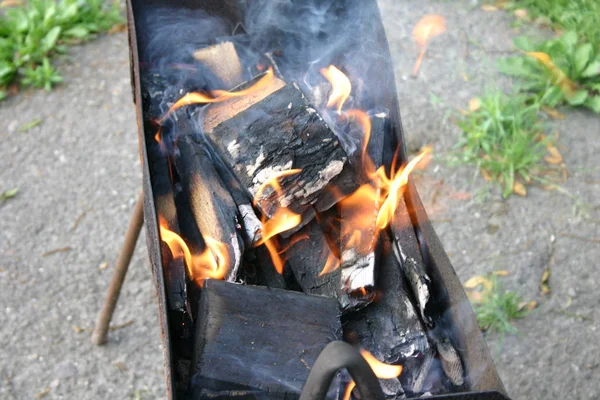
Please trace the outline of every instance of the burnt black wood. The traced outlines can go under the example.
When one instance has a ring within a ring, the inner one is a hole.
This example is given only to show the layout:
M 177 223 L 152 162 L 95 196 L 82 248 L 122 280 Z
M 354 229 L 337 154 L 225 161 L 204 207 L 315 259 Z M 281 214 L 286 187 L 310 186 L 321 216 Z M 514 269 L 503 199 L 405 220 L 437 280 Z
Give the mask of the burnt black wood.
M 196 340 L 191 385 L 191 399 L 210 398 L 209 393 L 238 392 L 261 393 L 256 398 L 297 399 L 311 368 L 322 350 L 328 343 L 341 337 L 340 314 L 338 304 L 335 300 L 290 291 L 235 284 L 222 281 L 207 280 L 203 288 L 197 318 Z
M 290 247 L 284 254 L 287 259 L 287 266 L 292 270 L 297 282 L 305 293 L 323 296 L 331 298 L 338 299 L 340 290 L 340 269 L 338 268 L 333 272 L 320 276 L 321 272 L 325 266 L 328 258 L 332 253 L 322 228 L 317 220 L 313 219 L 310 223 L 290 237 L 287 243 L 297 240 L 302 237 L 308 237 L 299 241 Z
M 269 189 L 259 207 L 266 216 L 271 217 L 283 200 L 285 207 L 291 202 L 290 208 L 296 212 L 304 214 L 303 223 L 308 223 L 314 215 L 311 205 L 315 207 L 316 211 L 322 211 L 331 207 L 338 200 L 323 189 L 328 184 L 335 185 L 341 192 L 350 193 L 354 187 L 351 179 L 343 179 L 345 174 L 351 173 L 344 167 L 347 163 L 347 157 L 337 138 L 317 112 L 308 102 L 299 87 L 292 82 L 231 118 L 222 122 L 210 131 L 206 133 L 219 155 L 253 197 L 261 183 L 267 180 L 279 171 L 295 168 L 302 169 L 300 173 L 281 179 L 283 194 L 280 198 Z M 316 184 L 319 188 L 311 190 Z
M 370 352 L 380 360 L 392 364 L 402 364 L 407 371 L 420 368 L 420 359 L 430 348 L 424 326 L 416 312 L 411 298 L 410 291 L 397 262 L 392 255 L 391 240 L 384 234 L 381 239 L 383 244 L 381 261 L 378 266 L 377 289 L 378 293 L 374 301 L 363 309 L 353 313 L 346 314 L 344 318 L 344 336 L 347 341 L 358 344 Z M 409 381 L 404 385 L 410 385 Z

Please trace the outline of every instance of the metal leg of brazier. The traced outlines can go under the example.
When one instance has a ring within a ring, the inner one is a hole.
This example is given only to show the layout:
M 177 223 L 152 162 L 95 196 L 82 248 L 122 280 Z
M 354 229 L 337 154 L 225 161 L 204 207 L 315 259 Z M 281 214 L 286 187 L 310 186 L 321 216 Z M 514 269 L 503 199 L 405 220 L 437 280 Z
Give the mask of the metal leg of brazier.
M 117 262 L 115 270 L 110 284 L 108 288 L 103 307 L 98 317 L 91 339 L 94 344 L 99 345 L 103 345 L 106 341 L 109 326 L 122 286 L 124 280 L 143 224 L 143 193 L 139 193 L 125 238 L 123 246 Z

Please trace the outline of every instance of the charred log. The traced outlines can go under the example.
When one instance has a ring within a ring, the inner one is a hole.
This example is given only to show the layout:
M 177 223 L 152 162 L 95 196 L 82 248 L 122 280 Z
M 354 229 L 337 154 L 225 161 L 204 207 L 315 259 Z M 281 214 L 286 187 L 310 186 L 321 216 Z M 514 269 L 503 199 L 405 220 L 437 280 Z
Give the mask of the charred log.
M 335 299 L 339 299 L 340 285 L 340 272 L 339 268 L 329 272 L 324 270 L 328 262 L 333 264 L 337 263 L 337 257 L 333 254 L 322 228 L 316 219 L 314 219 L 300 230 L 291 236 L 284 246 L 290 248 L 284 253 L 287 260 L 287 264 L 292 271 L 298 283 L 304 292 L 310 294 L 323 296 Z
M 402 364 L 405 371 L 419 369 L 424 355 L 431 350 L 425 329 L 414 307 L 409 290 L 399 265 L 392 255 L 392 244 L 385 234 L 382 238 L 382 255 L 377 282 L 377 296 L 373 302 L 361 310 L 346 314 L 344 320 L 344 336 L 350 343 L 355 343 L 369 351 L 380 360 L 389 364 Z M 410 382 L 403 382 L 405 372 L 399 377 L 406 390 L 410 390 Z
M 421 316 L 424 322 L 429 326 L 433 326 L 433 320 L 426 310 L 430 302 L 431 290 L 431 280 L 428 275 L 422 258 L 415 231 L 411 221 L 408 208 L 403 198 L 401 196 L 399 201 L 390 226 L 394 240 L 394 253 L 397 259 L 401 264 L 403 272 L 409 283 L 412 291 L 417 301 Z
M 159 150 L 158 145 L 155 147 L 156 155 L 152 166 L 153 178 L 153 189 L 156 197 L 156 210 L 161 220 L 161 224 L 166 224 L 169 229 L 177 233 L 179 232 L 178 216 L 174 196 L 171 177 L 171 169 L 170 160 Z M 190 315 L 190 310 L 187 296 L 185 263 L 184 265 L 183 259 L 174 259 L 172 254 L 169 248 L 165 242 L 161 242 L 161 250 L 164 280 L 168 306 L 170 310 L 178 315 L 177 318 L 184 322 L 186 315 Z
M 322 297 L 281 290 L 239 285 L 222 281 L 208 280 L 204 285 L 199 306 L 190 393 L 192 399 L 218 398 L 229 392 L 252 395 L 257 398 L 290 399 L 298 398 L 312 366 L 323 348 L 341 335 L 340 312 L 336 301 Z
M 340 199 L 328 189 L 335 187 L 338 192 L 347 194 L 356 188 L 347 166 L 347 158 L 337 138 L 314 108 L 310 106 L 303 93 L 295 83 L 290 83 L 257 101 L 247 96 L 241 98 L 229 109 L 227 102 L 204 107 L 202 124 L 205 133 L 221 158 L 251 195 L 255 199 L 261 212 L 270 219 L 279 207 L 286 207 L 303 216 L 303 224 L 308 223 L 314 216 L 314 209 L 318 212 L 328 209 Z M 300 169 L 301 171 L 280 180 L 282 195 L 278 195 L 270 187 L 259 194 L 259 188 L 276 174 L 291 169 Z
M 189 130 L 182 130 L 188 134 L 180 134 L 177 143 L 180 153 L 176 161 L 177 169 L 181 180 L 183 191 L 189 198 L 189 203 L 194 219 L 203 238 L 209 237 L 214 240 L 226 244 L 229 263 L 225 279 L 235 280 L 242 258 L 244 247 L 239 224 L 236 205 L 227 189 L 224 185 L 216 171 L 211 160 L 207 149 L 191 138 Z M 185 122 L 183 117 L 180 121 L 180 129 Z

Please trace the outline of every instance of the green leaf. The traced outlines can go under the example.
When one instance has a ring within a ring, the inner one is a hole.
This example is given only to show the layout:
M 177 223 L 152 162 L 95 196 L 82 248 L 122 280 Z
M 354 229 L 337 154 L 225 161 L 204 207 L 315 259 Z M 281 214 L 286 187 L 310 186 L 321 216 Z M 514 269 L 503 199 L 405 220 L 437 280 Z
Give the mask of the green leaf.
M 18 188 L 13 188 L 0 193 L 0 201 L 5 201 L 16 196 L 19 190 Z
M 4 90 L 0 89 L 0 101 L 6 99 L 6 98 L 8 95 L 8 93 Z
M 577 75 L 581 74 L 588 64 L 590 60 L 592 55 L 593 47 L 591 43 L 585 43 L 577 48 L 574 55 L 575 68 L 575 72 Z
M 563 34 L 560 39 L 567 46 L 569 50 L 573 48 L 574 48 L 578 41 L 578 37 L 576 32 L 574 31 L 570 31 Z
M 588 91 L 586 90 L 577 90 L 573 95 L 568 97 L 567 100 L 569 104 L 575 106 L 580 105 L 584 103 L 588 95 Z
M 595 112 L 600 114 L 600 95 L 595 95 L 597 96 L 590 97 L 586 100 L 584 104 Z
M 42 122 L 42 120 L 41 119 L 37 119 L 25 124 L 18 129 L 18 132 L 22 133 L 27 131 L 41 124 Z
M 515 38 L 513 42 L 516 47 L 526 52 L 535 51 L 535 47 L 531 42 L 528 37 L 522 36 Z
M 581 72 L 581 76 L 587 78 L 593 77 L 599 75 L 600 75 L 600 56 L 598 56 Z
M 48 32 L 42 41 L 42 47 L 46 53 L 51 50 L 52 50 L 56 43 L 60 35 L 62 30 L 60 26 L 55 26 Z
M 15 66 L 7 62 L 0 62 L 0 82 L 4 81 L 2 80 L 9 77 L 13 75 L 16 71 L 16 70 Z
M 515 76 L 526 76 L 530 75 L 530 70 L 526 64 L 524 58 L 521 56 L 514 57 L 509 57 L 498 59 L 497 66 L 500 71 L 505 74 Z
M 556 86 L 551 86 L 553 87 L 548 88 L 544 94 L 541 100 L 544 104 L 554 107 L 560 103 L 564 99 L 564 95 L 560 88 Z
M 83 38 L 89 35 L 90 34 L 89 30 L 86 27 L 79 25 L 65 31 L 64 34 L 66 36 L 78 38 Z

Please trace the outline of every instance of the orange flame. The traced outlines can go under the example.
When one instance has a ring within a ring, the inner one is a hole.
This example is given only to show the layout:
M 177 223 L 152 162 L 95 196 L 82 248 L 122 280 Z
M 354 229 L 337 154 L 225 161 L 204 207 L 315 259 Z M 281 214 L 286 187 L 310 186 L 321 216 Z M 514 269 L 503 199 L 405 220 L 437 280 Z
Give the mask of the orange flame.
M 229 261 L 227 249 L 227 245 L 207 236 L 203 236 L 206 247 L 202 253 L 198 255 L 192 255 L 186 243 L 179 235 L 168 228 L 168 223 L 159 215 L 160 238 L 167 244 L 171 251 L 174 258 L 183 258 L 190 278 L 201 286 L 203 285 L 205 279 L 224 279 L 228 271 Z
M 232 98 L 241 97 L 248 95 L 270 85 L 274 81 L 275 75 L 271 66 L 265 73 L 266 74 L 253 85 L 245 89 L 233 92 L 224 90 L 215 90 L 210 92 L 210 94 L 195 92 L 188 93 L 181 98 L 174 104 L 170 108 L 167 112 L 158 122 L 160 124 L 164 123 L 164 122 L 170 114 L 180 108 L 188 105 L 197 104 L 218 103 Z
M 427 147 L 416 157 L 406 165 L 406 167 L 402 168 L 390 178 L 386 177 L 385 170 L 383 167 L 378 170 L 377 174 L 381 179 L 387 193 L 386 198 L 379 211 L 377 217 L 376 225 L 379 230 L 385 229 L 389 224 L 394 214 L 401 196 L 403 195 L 405 186 L 407 185 L 409 175 L 412 171 L 423 158 L 427 154 L 431 151 L 431 147 Z
M 262 225 L 261 230 L 261 240 L 256 243 L 257 246 L 263 244 L 268 250 L 276 270 L 279 274 L 283 273 L 285 261 L 282 255 L 283 251 L 278 250 L 278 244 L 276 235 L 291 229 L 297 226 L 301 223 L 301 216 L 286 207 L 282 207 L 277 209 L 271 218 L 262 217 L 261 220 Z M 267 187 L 271 187 L 279 196 L 283 195 L 281 186 L 278 180 L 284 177 L 299 173 L 302 169 L 293 169 L 279 172 L 263 183 L 255 193 L 254 202 L 256 206 Z
M 399 377 L 402 372 L 403 366 L 386 364 L 378 360 L 370 353 L 362 348 L 361 354 L 365 359 L 373 371 L 377 378 L 382 379 L 393 379 Z M 344 394 L 343 400 L 350 400 L 352 392 L 356 385 L 353 379 L 348 385 Z
M 440 35 L 446 31 L 446 20 L 443 16 L 437 15 L 426 15 L 418 21 L 413 30 L 413 37 L 415 41 L 421 48 L 418 58 L 413 69 L 413 75 L 416 76 L 418 72 L 429 43 L 433 37 Z
M 340 113 L 344 104 L 351 92 L 352 86 L 350 80 L 344 73 L 331 64 L 328 68 L 322 68 L 320 71 L 323 76 L 329 81 L 332 86 L 332 92 L 325 107 L 337 106 L 337 112 Z
M 427 155 L 431 152 L 431 148 L 427 147 L 416 157 L 404 167 L 392 172 L 388 178 L 384 167 L 380 167 L 376 172 L 368 174 L 370 182 L 362 185 L 350 195 L 339 202 L 344 209 L 351 210 L 347 213 L 348 217 L 342 222 L 340 235 L 344 240 L 343 247 L 348 248 L 353 248 L 360 254 L 365 255 L 372 251 L 377 242 L 379 232 L 387 228 L 397 208 L 399 202 L 404 192 L 410 173 L 417 167 L 424 168 Z M 330 273 L 340 266 L 340 262 L 334 264 L 334 260 L 329 260 L 319 275 Z

